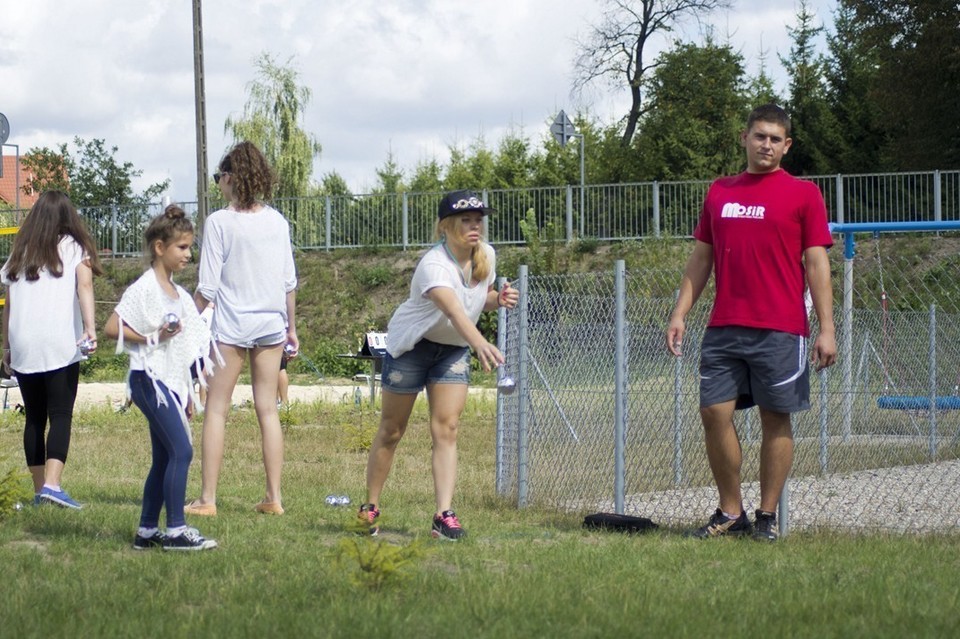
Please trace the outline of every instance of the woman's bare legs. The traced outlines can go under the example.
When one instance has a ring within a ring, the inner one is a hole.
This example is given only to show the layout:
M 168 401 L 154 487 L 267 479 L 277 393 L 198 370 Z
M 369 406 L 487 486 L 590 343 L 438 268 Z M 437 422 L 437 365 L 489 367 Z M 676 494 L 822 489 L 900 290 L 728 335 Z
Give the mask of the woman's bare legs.
M 39 494 L 44 485 L 45 475 L 45 466 L 40 465 L 38 466 L 30 466 L 28 467 L 34 487 L 34 493 Z
M 224 365 L 217 368 L 212 376 L 208 377 L 208 389 L 203 422 L 201 452 L 201 471 L 202 481 L 201 496 L 195 503 L 201 505 L 215 505 L 218 481 L 223 459 L 225 423 L 231 406 L 232 395 L 244 363 L 246 349 L 221 343 L 217 344 L 224 360 Z
M 371 446 L 366 472 L 367 492 L 367 503 L 379 504 L 381 492 L 391 468 L 398 443 L 404 435 L 413 406 L 417 397 L 416 393 L 404 394 L 394 393 L 388 390 L 383 390 L 382 395 L 381 418 L 379 427 Z
M 276 402 L 278 393 L 279 368 L 283 350 L 283 343 L 272 346 L 255 348 L 250 351 L 251 379 L 254 404 L 262 439 L 262 451 L 266 477 L 266 492 L 264 502 L 281 504 L 281 478 L 284 459 L 284 440 Z
M 469 386 L 465 384 L 438 383 L 427 386 L 427 394 L 430 410 L 430 424 L 432 440 L 432 466 L 435 492 L 437 515 L 451 509 L 457 472 L 457 434 L 460 417 L 465 406 Z

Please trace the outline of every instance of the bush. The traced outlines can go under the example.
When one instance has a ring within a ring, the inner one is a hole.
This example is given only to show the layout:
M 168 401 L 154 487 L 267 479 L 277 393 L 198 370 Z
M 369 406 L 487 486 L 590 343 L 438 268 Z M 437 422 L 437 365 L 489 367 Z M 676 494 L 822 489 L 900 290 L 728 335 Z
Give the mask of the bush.
M 24 486 L 24 480 L 28 475 L 21 470 L 15 469 L 10 469 L 0 481 L 0 521 L 12 514 L 20 507 L 29 500 L 31 496 L 29 491 Z
M 599 247 L 599 240 L 592 238 L 580 238 L 574 243 L 573 250 L 576 254 L 583 255 L 588 255 L 596 253 Z
M 384 265 L 376 265 L 372 266 L 363 266 L 356 268 L 354 275 L 358 283 L 366 287 L 372 288 L 384 285 L 393 282 L 396 278 L 392 269 Z
M 367 537 L 359 535 L 342 539 L 337 543 L 338 561 L 345 567 L 355 562 L 357 570 L 351 574 L 351 579 L 356 585 L 379 591 L 388 581 L 398 581 L 408 577 L 408 568 L 427 553 L 427 549 L 422 541 L 417 539 L 406 545 L 396 545 L 381 541 L 375 541 Z

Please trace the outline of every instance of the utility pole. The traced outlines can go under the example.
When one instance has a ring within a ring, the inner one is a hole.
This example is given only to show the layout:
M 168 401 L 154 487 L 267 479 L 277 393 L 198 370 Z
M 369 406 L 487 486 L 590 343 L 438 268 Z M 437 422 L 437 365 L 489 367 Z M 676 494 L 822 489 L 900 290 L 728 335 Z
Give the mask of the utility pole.
M 197 156 L 197 192 L 198 204 L 196 225 L 198 235 L 202 233 L 204 221 L 208 213 L 208 201 L 207 152 L 204 69 L 201 0 L 193 0 L 194 53 L 196 150 Z

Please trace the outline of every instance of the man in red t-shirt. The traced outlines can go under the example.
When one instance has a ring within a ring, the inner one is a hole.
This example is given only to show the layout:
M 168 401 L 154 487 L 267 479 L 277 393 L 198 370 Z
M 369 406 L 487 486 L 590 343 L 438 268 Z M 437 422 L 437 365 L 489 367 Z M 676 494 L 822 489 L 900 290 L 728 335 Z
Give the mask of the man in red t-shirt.
M 685 332 L 685 318 L 714 272 L 716 297 L 702 345 L 700 368 L 700 411 L 705 433 L 707 457 L 719 492 L 719 507 L 706 525 L 690 533 L 697 538 L 750 535 L 757 540 L 776 541 L 776 508 L 794 456 L 790 413 L 809 409 L 809 360 L 816 363 L 818 370 L 835 363 L 837 353 L 828 249 L 832 244 L 823 198 L 816 184 L 791 177 L 779 165 L 791 146 L 789 115 L 779 107 L 770 103 L 754 109 L 740 138 L 747 155 L 747 172 L 719 179 L 710 186 L 694 236 L 697 241 L 687 264 L 666 334 L 667 349 L 679 357 Z M 752 524 L 743 508 L 740 475 L 742 452 L 733 421 L 734 411 L 756 405 L 759 409 L 762 431 L 760 459 L 760 504 Z M 806 344 L 810 335 L 805 290 L 807 286 L 820 329 L 808 358 Z

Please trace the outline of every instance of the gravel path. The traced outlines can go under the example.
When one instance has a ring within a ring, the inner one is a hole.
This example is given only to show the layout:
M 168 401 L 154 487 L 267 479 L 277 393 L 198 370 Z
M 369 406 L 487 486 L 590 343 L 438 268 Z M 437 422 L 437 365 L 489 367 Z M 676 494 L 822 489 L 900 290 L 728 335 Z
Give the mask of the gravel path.
M 77 406 L 87 407 L 99 405 L 118 407 L 125 401 L 125 383 L 82 383 L 78 385 Z M 353 401 L 356 386 L 298 386 L 290 385 L 288 395 L 291 402 L 335 401 Z M 251 386 L 238 384 L 233 395 L 232 402 L 238 405 L 252 399 Z M 8 390 L 7 405 L 14 406 L 22 401 L 19 389 L 15 387 Z M 368 400 L 368 387 L 364 384 L 359 386 L 364 398 Z
M 960 533 L 960 459 L 935 463 L 866 470 L 820 477 L 791 478 L 789 485 L 789 523 L 791 530 L 829 529 L 840 532 L 901 534 L 908 533 Z M 625 514 L 649 517 L 658 522 L 678 526 L 701 525 L 716 507 L 717 494 L 714 486 L 627 495 L 625 499 Z M 574 511 L 614 511 L 613 503 L 608 500 L 589 502 L 583 500 L 571 505 Z M 759 503 L 759 484 L 749 483 L 743 486 L 744 505 L 749 511 Z

